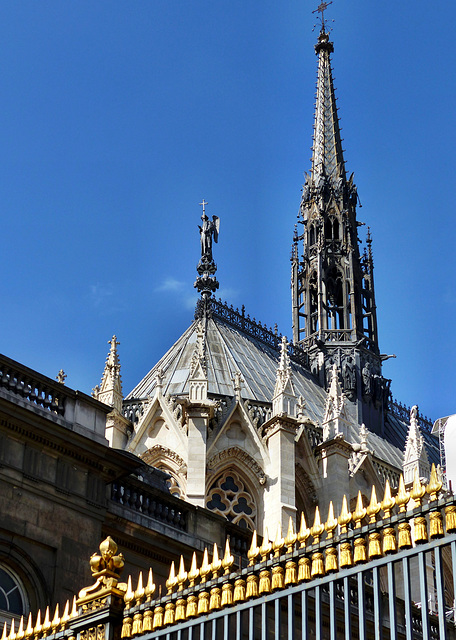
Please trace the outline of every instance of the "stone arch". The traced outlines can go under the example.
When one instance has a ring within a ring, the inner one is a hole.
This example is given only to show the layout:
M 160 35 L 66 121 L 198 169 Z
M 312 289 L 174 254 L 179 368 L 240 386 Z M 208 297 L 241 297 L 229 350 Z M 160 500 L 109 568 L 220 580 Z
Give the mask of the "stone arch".
M 302 512 L 303 512 L 308 525 L 313 522 L 315 507 L 317 504 L 317 495 L 313 483 L 308 474 L 300 463 L 297 463 L 295 471 L 295 476 L 296 480 L 295 485 L 295 496 L 297 512 L 297 526 L 298 528 Z
M 141 455 L 141 459 L 148 464 L 157 468 L 169 474 L 170 478 L 168 484 L 170 492 L 177 497 L 184 499 L 186 495 L 187 473 L 187 467 L 185 462 L 182 457 L 174 451 L 166 447 L 156 444 Z

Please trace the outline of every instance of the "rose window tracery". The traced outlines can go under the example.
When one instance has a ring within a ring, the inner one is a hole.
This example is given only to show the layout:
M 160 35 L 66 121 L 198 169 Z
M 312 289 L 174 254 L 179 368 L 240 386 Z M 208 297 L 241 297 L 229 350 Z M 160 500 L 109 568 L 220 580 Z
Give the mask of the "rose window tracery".
M 256 526 L 256 507 L 255 502 L 246 485 L 239 475 L 234 470 L 227 470 L 214 481 L 211 485 L 208 493 L 206 507 L 209 509 L 226 517 L 229 521 L 242 527 L 254 530 Z

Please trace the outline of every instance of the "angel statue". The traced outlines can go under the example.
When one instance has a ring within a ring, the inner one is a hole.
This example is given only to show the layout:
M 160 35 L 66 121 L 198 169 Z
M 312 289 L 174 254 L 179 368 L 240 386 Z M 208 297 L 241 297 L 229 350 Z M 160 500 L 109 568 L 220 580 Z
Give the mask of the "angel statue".
M 212 239 L 217 243 L 219 234 L 220 220 L 218 216 L 212 215 L 212 222 L 205 213 L 201 216 L 202 222 L 202 226 L 199 227 L 201 238 L 201 252 L 202 258 L 206 261 L 213 261 L 212 250 Z

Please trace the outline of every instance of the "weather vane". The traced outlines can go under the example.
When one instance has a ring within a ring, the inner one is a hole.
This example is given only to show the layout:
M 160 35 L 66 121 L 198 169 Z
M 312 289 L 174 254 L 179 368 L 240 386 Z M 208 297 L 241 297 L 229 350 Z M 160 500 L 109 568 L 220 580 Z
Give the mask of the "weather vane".
M 325 23 L 324 12 L 327 8 L 328 6 L 332 4 L 332 0 L 328 2 L 322 1 L 317 8 L 317 9 L 312 12 L 313 13 L 317 13 L 317 12 L 321 14 L 320 21 L 321 19 L 321 27 L 322 31 L 325 31 Z

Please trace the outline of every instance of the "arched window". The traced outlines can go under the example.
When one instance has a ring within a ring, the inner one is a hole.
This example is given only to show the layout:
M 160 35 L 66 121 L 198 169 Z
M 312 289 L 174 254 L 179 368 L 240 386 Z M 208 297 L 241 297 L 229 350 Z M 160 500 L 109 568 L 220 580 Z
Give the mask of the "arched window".
M 13 617 L 19 617 L 27 614 L 29 607 L 25 589 L 21 581 L 16 574 L 6 565 L 0 564 L 0 621 L 8 621 Z
M 237 472 L 232 469 L 228 469 L 216 478 L 209 488 L 206 505 L 207 508 L 226 517 L 229 521 L 242 527 L 252 530 L 256 529 L 256 507 L 255 502 L 246 484 Z

